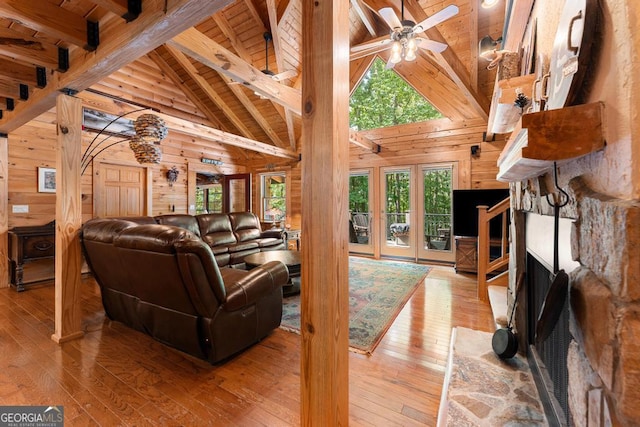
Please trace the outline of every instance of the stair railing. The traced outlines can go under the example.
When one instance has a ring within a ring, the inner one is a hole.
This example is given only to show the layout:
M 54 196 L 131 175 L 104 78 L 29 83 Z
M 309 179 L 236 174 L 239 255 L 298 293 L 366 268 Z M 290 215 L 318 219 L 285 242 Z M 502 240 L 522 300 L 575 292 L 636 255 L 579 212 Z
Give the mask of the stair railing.
M 488 284 L 487 275 L 495 271 L 508 265 L 509 261 L 508 240 L 508 210 L 510 206 L 510 199 L 507 198 L 490 208 L 487 206 L 477 206 L 478 212 L 478 266 L 477 270 L 478 284 L 478 298 L 483 301 L 488 301 Z M 492 245 L 490 234 L 490 221 L 497 216 L 501 216 L 500 253 L 498 257 L 491 259 L 490 253 L 490 249 Z

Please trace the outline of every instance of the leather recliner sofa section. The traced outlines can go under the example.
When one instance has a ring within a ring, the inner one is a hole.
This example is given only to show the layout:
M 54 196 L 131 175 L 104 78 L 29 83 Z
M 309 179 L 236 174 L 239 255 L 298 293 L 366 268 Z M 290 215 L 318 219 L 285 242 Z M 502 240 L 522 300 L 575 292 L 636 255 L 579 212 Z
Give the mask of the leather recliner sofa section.
M 92 219 L 82 227 L 81 239 L 86 260 L 101 290 L 103 303 L 107 317 L 150 335 L 156 340 L 212 363 L 220 362 L 259 341 L 280 325 L 282 313 L 282 286 L 288 282 L 288 269 L 283 263 L 275 261 L 248 271 L 226 267 L 219 268 L 211 248 L 197 235 L 186 228 L 152 223 L 141 224 L 123 219 Z
M 272 250 L 284 250 L 285 246 L 282 232 L 278 230 L 270 230 L 262 231 L 259 220 L 256 215 L 250 212 L 238 212 L 226 214 L 201 214 L 196 216 L 185 214 L 167 214 L 154 217 L 157 223 L 177 226 L 189 230 L 210 246 L 220 267 L 227 266 L 239 267 L 244 265 L 244 257 L 256 252 Z

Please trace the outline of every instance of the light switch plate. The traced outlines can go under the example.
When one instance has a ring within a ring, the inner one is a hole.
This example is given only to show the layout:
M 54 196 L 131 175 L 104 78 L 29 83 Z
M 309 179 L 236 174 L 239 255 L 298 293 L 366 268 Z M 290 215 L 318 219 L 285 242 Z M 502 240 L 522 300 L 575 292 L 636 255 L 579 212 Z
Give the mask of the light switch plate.
M 28 213 L 29 211 L 29 205 L 13 205 L 12 208 L 12 212 L 15 213 Z

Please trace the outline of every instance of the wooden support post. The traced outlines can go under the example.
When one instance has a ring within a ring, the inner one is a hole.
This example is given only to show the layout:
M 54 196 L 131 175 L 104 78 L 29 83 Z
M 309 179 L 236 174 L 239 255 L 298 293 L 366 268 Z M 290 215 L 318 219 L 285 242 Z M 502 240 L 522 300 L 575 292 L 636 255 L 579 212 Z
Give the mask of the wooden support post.
M 349 135 L 348 120 L 349 72 L 349 1 L 335 0 L 323 2 L 304 1 L 302 8 L 303 44 L 302 109 L 302 180 L 304 187 L 302 198 L 302 247 L 301 324 L 302 344 L 301 367 L 301 426 L 347 426 L 349 421 L 348 378 L 348 186 Z
M 8 137 L 5 135 L 0 135 L 0 288 L 9 287 L 8 242 Z
M 477 269 L 478 286 L 477 293 L 478 299 L 482 301 L 488 301 L 488 288 L 486 276 L 487 272 L 487 266 L 489 262 L 490 243 L 489 230 L 489 225 L 487 215 L 488 206 L 480 205 L 482 206 L 477 206 L 478 212 L 478 222 L 477 261 L 478 262 Z
M 55 267 L 55 331 L 51 338 L 59 344 L 82 336 L 81 325 L 81 312 L 79 299 L 82 261 L 80 243 L 78 234 L 81 226 L 82 212 L 80 168 L 82 133 L 82 99 L 60 94 L 56 101 L 57 117 L 56 197 L 56 244 Z

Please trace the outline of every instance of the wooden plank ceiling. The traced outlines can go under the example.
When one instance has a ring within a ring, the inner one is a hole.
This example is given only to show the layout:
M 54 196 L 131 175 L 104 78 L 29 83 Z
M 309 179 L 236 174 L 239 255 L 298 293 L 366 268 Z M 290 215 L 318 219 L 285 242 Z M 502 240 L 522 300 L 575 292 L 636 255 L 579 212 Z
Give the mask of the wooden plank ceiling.
M 301 0 L 177 0 L 165 4 L 164 0 L 3 0 L 0 6 L 0 132 L 7 133 L 54 106 L 55 95 L 61 90 L 81 91 L 88 90 L 155 109 L 167 114 L 287 150 L 297 150 L 301 124 L 300 116 L 302 47 Z M 424 32 L 428 38 L 446 43 L 450 47 L 440 54 L 420 49 L 416 62 L 396 64 L 395 70 L 447 117 L 453 121 L 480 119 L 486 121 L 493 76 L 477 65 L 477 43 L 479 35 L 501 33 L 504 7 L 489 11 L 479 8 L 477 0 L 405 0 L 404 17 L 417 23 L 452 3 L 459 7 L 458 15 Z M 401 16 L 401 0 L 350 0 L 350 41 L 352 46 L 389 36 L 389 28 L 376 11 L 391 6 Z M 352 54 L 350 71 L 352 88 L 357 84 L 376 55 L 387 61 L 390 52 L 373 50 Z M 276 74 L 287 73 L 279 82 L 261 71 L 267 69 Z M 165 30 L 166 22 L 171 23 L 173 30 Z M 265 41 L 265 32 L 272 35 Z

